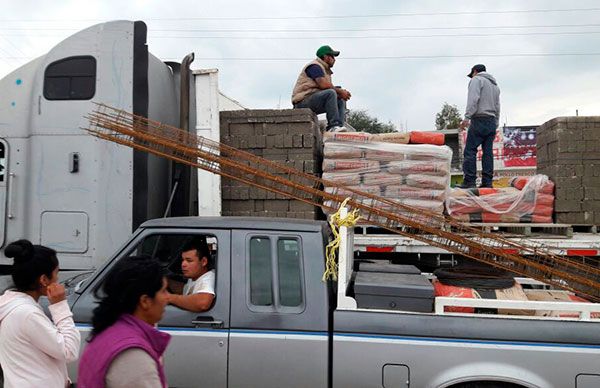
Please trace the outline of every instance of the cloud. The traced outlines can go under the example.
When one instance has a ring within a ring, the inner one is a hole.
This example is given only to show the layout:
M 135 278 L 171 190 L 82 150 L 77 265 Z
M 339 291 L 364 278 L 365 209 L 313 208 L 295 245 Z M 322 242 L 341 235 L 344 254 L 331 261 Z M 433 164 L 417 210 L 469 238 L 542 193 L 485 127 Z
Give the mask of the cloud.
M 435 14 L 431 13 L 498 11 L 525 9 L 561 9 L 598 7 L 594 0 L 573 1 L 509 0 L 493 4 L 468 1 L 394 1 L 362 2 L 309 0 L 304 2 L 280 1 L 276 6 L 270 1 L 208 1 L 199 6 L 197 2 L 186 0 L 170 3 L 154 0 L 126 2 L 112 0 L 80 2 L 74 0 L 58 2 L 23 0 L 4 4 L 0 32 L 0 78 L 38 55 L 42 55 L 65 37 L 98 21 L 118 19 L 144 20 L 148 23 L 150 52 L 165 60 L 181 60 L 188 52 L 196 52 L 195 68 L 220 68 L 220 88 L 228 95 L 253 108 L 289 107 L 291 89 L 303 64 L 313 58 L 316 48 L 323 44 L 330 44 L 343 52 L 335 68 L 334 81 L 352 91 L 351 108 L 367 110 L 382 121 L 390 120 L 398 126 L 408 124 L 409 129 L 432 130 L 435 116 L 445 101 L 464 109 L 468 79 L 464 75 L 474 63 L 484 63 L 499 82 L 502 92 L 503 117 L 509 125 L 539 124 L 555 115 L 573 114 L 579 107 L 580 113 L 600 115 L 600 56 L 528 57 L 510 56 L 519 53 L 550 53 L 599 52 L 600 36 L 598 22 L 599 11 L 475 14 Z M 413 16 L 337 18 L 323 19 L 311 15 L 430 14 Z M 224 29 L 346 30 L 313 32 L 217 32 Z M 217 60 L 208 58 L 301 58 L 297 61 L 247 61 Z M 378 56 L 471 56 L 413 59 L 365 59 Z M 263 39 L 217 39 L 208 36 L 258 37 Z M 235 19 L 185 19 L 192 17 L 239 17 Z M 559 32 L 587 31 L 587 34 L 555 35 Z M 458 34 L 489 34 L 493 36 L 454 36 Z M 576 24 L 591 24 L 587 27 L 568 27 Z M 352 38 L 357 36 L 379 36 L 379 38 Z M 508 26 L 528 26 L 528 28 L 501 28 Z M 257 20 L 252 17 L 281 18 Z M 292 36 L 304 39 L 278 39 Z M 492 57 L 482 54 L 507 54 Z M 185 36 L 177 39 L 168 36 Z M 400 29 L 384 31 L 376 29 Z

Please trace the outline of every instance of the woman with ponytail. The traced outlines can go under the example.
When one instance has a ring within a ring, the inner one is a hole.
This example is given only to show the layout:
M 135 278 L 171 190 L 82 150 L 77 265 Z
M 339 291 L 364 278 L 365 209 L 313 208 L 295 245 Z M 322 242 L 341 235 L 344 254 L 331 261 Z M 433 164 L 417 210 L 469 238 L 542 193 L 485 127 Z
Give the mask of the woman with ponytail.
M 7 246 L 4 251 L 5 256 L 14 259 L 12 267 L 12 279 L 15 287 L 6 291 L 0 298 L 0 361 L 4 374 L 4 387 L 52 387 L 63 388 L 69 384 L 66 364 L 77 359 L 80 346 L 80 335 L 76 328 L 66 299 L 64 286 L 58 283 L 58 261 L 55 250 L 39 245 L 33 245 L 29 240 L 19 240 Z M 38 301 L 41 296 L 46 296 L 50 302 L 49 309 L 52 321 L 45 315 Z
M 129 257 L 121 260 L 111 269 L 104 281 L 99 298 L 99 305 L 93 310 L 91 337 L 80 360 L 78 375 L 77 388 L 118 388 L 122 387 L 135 388 L 155 388 L 167 387 L 161 357 L 170 341 L 170 336 L 157 330 L 154 326 L 162 317 L 168 299 L 167 282 L 158 261 L 143 257 Z

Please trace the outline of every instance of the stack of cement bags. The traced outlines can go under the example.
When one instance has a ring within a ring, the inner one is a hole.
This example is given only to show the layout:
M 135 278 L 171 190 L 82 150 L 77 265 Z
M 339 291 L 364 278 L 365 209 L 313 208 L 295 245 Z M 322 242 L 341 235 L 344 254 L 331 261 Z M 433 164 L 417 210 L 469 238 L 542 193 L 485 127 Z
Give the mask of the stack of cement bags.
M 552 217 L 554 209 L 554 184 L 546 175 L 537 175 L 529 177 L 515 177 L 511 182 L 511 187 L 502 188 L 458 189 L 452 189 L 446 202 L 447 211 L 452 217 L 461 221 L 472 222 L 497 223 L 501 222 L 510 223 L 552 223 Z
M 452 154 L 450 147 L 429 145 L 408 145 L 410 134 L 399 133 L 375 135 L 358 132 L 351 133 L 325 133 L 323 138 L 324 146 L 323 179 L 337 185 L 342 185 L 347 188 L 337 189 L 333 187 L 326 187 L 326 191 L 344 196 L 354 196 L 348 188 L 392 200 L 411 207 L 416 210 L 426 210 L 442 214 L 450 180 L 450 165 Z M 340 204 L 326 201 L 325 205 L 335 208 Z

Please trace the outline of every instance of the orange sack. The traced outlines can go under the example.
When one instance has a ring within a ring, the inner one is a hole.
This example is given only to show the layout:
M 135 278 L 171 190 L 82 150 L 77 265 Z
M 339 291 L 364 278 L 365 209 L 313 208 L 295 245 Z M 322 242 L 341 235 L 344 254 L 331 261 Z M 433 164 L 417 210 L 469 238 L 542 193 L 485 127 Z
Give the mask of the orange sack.
M 445 135 L 442 133 L 433 132 L 429 132 L 411 131 L 410 134 L 410 144 L 422 144 L 441 145 L 445 145 Z

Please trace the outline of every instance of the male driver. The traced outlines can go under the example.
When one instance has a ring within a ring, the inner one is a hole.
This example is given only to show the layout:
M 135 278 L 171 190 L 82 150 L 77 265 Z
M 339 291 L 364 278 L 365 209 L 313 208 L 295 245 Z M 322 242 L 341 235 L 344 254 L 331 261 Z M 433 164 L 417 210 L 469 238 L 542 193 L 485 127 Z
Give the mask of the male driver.
M 473 188 L 476 184 L 476 156 L 478 147 L 482 145 L 482 174 L 481 187 L 492 187 L 493 171 L 493 142 L 499 122 L 500 113 L 499 88 L 495 79 L 492 75 L 486 72 L 486 67 L 480 64 L 474 65 L 468 75 L 471 79 L 468 88 L 468 97 L 465 118 L 459 126 L 462 131 L 468 126 L 468 131 L 464 153 L 463 169 L 464 177 L 461 188 Z
M 309 108 L 317 114 L 326 113 L 327 121 L 327 130 L 334 132 L 344 132 L 348 130 L 344 126 L 346 111 L 346 101 L 350 99 L 351 95 L 349 91 L 333 85 L 331 76 L 333 73 L 331 69 L 334 66 L 336 58 L 341 52 L 333 50 L 330 46 L 326 45 L 319 48 L 316 53 L 317 58 L 304 66 L 297 80 L 292 93 L 292 103 L 295 108 Z
M 211 308 L 215 295 L 214 287 L 215 283 L 215 271 L 211 268 L 212 260 L 207 245 L 205 241 L 192 240 L 184 245 L 181 255 L 182 259 L 181 267 L 184 277 L 188 279 L 188 283 L 184 287 L 182 295 L 176 294 L 169 294 L 169 303 L 186 310 L 197 312 L 207 311 Z

